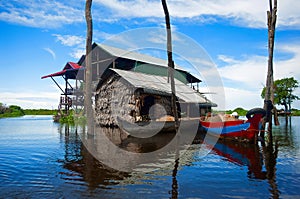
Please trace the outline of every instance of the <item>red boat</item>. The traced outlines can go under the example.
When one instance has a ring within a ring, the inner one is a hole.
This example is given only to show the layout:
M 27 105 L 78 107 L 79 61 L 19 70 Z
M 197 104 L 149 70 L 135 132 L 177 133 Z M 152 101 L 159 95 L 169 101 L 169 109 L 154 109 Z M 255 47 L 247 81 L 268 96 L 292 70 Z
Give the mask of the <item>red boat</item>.
M 262 119 L 266 114 L 265 110 L 260 108 L 254 108 L 247 112 L 246 116 L 248 120 L 235 119 L 231 118 L 229 119 L 225 117 L 217 116 L 206 119 L 208 120 L 200 121 L 200 123 L 205 130 L 210 134 L 216 136 L 220 136 L 220 138 L 226 138 L 235 139 L 243 141 L 253 142 L 259 131 L 260 123 Z

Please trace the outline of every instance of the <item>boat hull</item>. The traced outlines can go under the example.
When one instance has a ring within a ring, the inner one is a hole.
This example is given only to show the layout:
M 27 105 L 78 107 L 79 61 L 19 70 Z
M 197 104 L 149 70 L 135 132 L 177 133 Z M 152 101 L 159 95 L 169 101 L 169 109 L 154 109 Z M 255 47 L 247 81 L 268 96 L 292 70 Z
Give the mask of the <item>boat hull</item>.
M 175 131 L 175 122 L 173 121 L 150 122 L 144 122 L 132 123 L 127 121 L 120 118 L 117 118 L 118 124 L 119 127 L 124 131 L 130 135 L 138 137 L 148 137 L 152 135 L 154 135 L 160 132 L 170 132 Z
M 158 121 L 140 122 L 132 123 L 122 119 L 118 117 L 117 119 L 119 127 L 128 134 L 132 136 L 138 137 L 145 138 L 153 136 L 158 133 L 161 133 L 176 132 L 175 121 Z M 199 123 L 199 118 L 195 119 L 183 119 L 179 120 L 179 124 L 178 129 L 182 132 L 186 132 L 190 134 L 193 133 L 197 133 L 199 129 L 200 124 Z
M 221 138 L 245 139 L 249 141 L 252 141 L 255 137 L 255 131 L 254 131 L 250 129 L 251 125 L 251 123 L 250 122 L 240 121 L 229 121 L 225 122 L 201 122 L 202 127 L 210 134 L 214 136 L 218 136 Z
M 260 129 L 260 123 L 262 119 L 265 115 L 265 111 L 262 109 L 257 108 L 251 110 L 247 113 L 248 117 L 247 115 L 248 120 L 241 120 L 219 121 L 200 121 L 200 123 L 205 130 L 210 134 L 215 136 L 219 136 L 221 138 L 228 138 L 241 141 L 254 142 L 256 141 L 257 136 Z

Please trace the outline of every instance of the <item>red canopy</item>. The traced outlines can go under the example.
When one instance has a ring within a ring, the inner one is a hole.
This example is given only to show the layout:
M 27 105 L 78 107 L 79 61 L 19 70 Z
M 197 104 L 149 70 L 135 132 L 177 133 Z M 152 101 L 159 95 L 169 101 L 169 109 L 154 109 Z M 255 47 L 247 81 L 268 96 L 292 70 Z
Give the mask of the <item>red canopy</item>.
M 61 76 L 65 74 L 66 70 L 64 70 L 51 74 L 44 76 L 41 77 L 41 79 L 48 78 L 48 77 Z
M 41 79 L 47 78 L 49 77 L 60 76 L 65 75 L 68 70 L 73 70 L 71 71 L 78 70 L 83 67 L 77 64 L 78 63 L 71 62 L 67 62 L 67 63 L 63 69 L 64 70 L 54 73 L 44 76 L 41 77 Z

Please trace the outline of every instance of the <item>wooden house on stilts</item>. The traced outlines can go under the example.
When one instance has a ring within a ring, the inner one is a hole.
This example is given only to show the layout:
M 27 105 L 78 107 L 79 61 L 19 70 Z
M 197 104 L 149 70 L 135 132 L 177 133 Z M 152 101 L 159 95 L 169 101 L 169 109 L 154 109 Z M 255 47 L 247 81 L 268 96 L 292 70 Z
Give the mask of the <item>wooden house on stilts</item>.
M 61 92 L 61 96 L 59 100 L 58 111 L 62 114 L 68 114 L 70 109 L 76 107 L 76 108 L 84 106 L 83 105 L 83 94 L 80 88 L 81 81 L 77 79 L 77 77 L 78 71 L 83 68 L 77 63 L 71 62 L 67 62 L 63 69 L 61 71 L 41 77 L 43 79 L 47 78 L 51 78 L 60 90 Z M 59 77 L 63 78 L 64 82 L 63 86 L 58 83 L 55 79 L 55 77 Z M 72 85 L 71 81 L 75 79 L 75 83 Z
M 171 105 L 171 88 L 168 82 L 168 74 L 167 61 L 135 52 L 101 44 L 94 43 L 92 53 L 92 69 L 93 91 L 93 104 L 96 123 L 102 126 L 118 126 L 116 115 L 130 122 L 158 119 L 166 115 L 172 116 Z M 211 107 L 218 106 L 209 100 L 199 92 L 198 87 L 201 80 L 191 74 L 178 66 L 175 66 L 175 70 L 174 74 L 178 109 L 180 117 L 199 117 L 211 111 Z M 41 77 L 45 78 L 49 77 L 55 82 L 62 92 L 62 96 L 59 107 L 64 107 L 65 111 L 71 108 L 77 108 L 83 105 L 83 94 L 82 89 L 84 81 L 85 55 L 76 63 L 68 62 L 62 71 Z M 62 76 L 65 81 L 65 89 L 61 88 L 53 78 L 57 76 Z M 75 80 L 75 85 L 70 85 L 70 80 Z

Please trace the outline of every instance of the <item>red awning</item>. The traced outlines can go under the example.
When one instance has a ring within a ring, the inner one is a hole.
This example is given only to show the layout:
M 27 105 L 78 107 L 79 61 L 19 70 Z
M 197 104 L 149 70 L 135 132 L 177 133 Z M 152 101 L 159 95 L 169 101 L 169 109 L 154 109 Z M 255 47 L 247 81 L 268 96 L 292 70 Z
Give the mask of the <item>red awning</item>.
M 41 77 L 41 79 L 48 78 L 48 77 L 61 76 L 65 74 L 67 70 L 64 70 L 51 74 Z
M 55 73 L 44 76 L 41 77 L 41 79 L 47 78 L 50 77 L 60 76 L 65 75 L 68 77 L 66 78 L 75 79 L 76 77 L 76 75 L 79 69 L 84 68 L 76 63 L 72 62 L 67 62 L 67 63 L 63 69 L 64 70 Z M 74 78 L 74 71 L 76 72 Z

